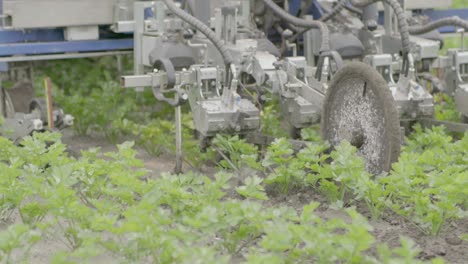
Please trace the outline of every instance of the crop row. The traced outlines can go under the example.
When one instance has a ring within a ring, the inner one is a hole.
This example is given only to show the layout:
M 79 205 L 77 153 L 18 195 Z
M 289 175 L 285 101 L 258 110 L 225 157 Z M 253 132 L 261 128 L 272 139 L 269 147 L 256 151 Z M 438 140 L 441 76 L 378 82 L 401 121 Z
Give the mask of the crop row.
M 312 201 L 298 212 L 290 207 L 263 204 L 261 199 L 269 199 L 264 192 L 261 178 L 255 177 L 247 178 L 240 187 L 233 183 L 233 175 L 222 171 L 211 177 L 195 174 L 151 176 L 140 160 L 135 158 L 136 153 L 131 142 L 120 145 L 118 152 L 100 154 L 98 149 L 84 151 L 79 159 L 68 157 L 65 146 L 59 141 L 60 135 L 45 133 L 26 138 L 21 148 L 0 137 L 0 209 L 4 222 L 18 213 L 20 220 L 0 232 L 0 258 L 7 263 L 29 262 L 36 247 L 52 238 L 63 242 L 68 249 L 56 251 L 51 258 L 51 263 L 77 263 L 94 262 L 98 259 L 108 262 L 132 263 L 139 262 L 164 263 L 228 263 L 232 261 L 250 263 L 293 263 L 314 261 L 318 263 L 392 263 L 396 262 L 417 263 L 418 250 L 410 239 L 401 238 L 401 247 L 391 249 L 384 244 L 376 243 L 366 219 L 352 208 L 344 209 L 349 216 L 349 220 L 337 218 L 325 220 L 313 213 L 320 204 Z M 297 155 L 297 159 L 307 160 L 309 169 L 314 170 L 313 163 L 323 158 L 322 145 L 312 145 Z M 290 156 L 289 149 L 282 153 L 281 141 L 277 141 L 268 152 L 262 163 L 276 162 Z M 284 191 L 282 169 L 275 165 L 275 173 L 265 179 L 268 184 L 279 184 Z M 329 170 L 335 173 L 344 171 L 341 157 L 336 158 L 337 163 L 331 164 Z M 246 199 L 225 195 L 234 189 Z M 336 187 L 336 195 L 343 195 L 343 188 L 352 188 L 347 182 L 345 187 Z M 242 162 L 254 162 L 253 158 L 241 157 Z M 353 151 L 345 143 L 340 151 Z M 295 184 L 298 179 L 296 174 L 289 182 Z M 363 167 L 355 159 L 355 167 Z M 303 175 L 309 182 L 312 176 Z

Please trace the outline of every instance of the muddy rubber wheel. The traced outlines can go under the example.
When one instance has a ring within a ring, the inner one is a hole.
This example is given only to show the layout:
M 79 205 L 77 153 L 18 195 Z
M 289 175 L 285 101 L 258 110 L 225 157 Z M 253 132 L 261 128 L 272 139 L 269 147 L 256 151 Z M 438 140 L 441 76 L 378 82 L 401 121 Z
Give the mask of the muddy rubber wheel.
M 364 63 L 352 62 L 345 66 L 337 72 L 330 84 L 325 98 L 322 116 L 322 136 L 333 146 L 339 145 L 341 141 L 346 140 L 358 149 L 358 154 L 366 160 L 366 168 L 370 173 L 377 174 L 383 171 L 389 171 L 393 162 L 397 161 L 400 150 L 400 126 L 398 113 L 390 90 L 386 82 L 377 71 Z
M 461 119 L 462 123 L 464 123 L 468 124 L 468 116 L 462 114 Z
M 32 113 L 37 111 L 40 115 L 41 120 L 45 121 L 48 120 L 47 105 L 46 99 L 44 98 L 35 98 L 30 102 L 29 107 L 29 113 Z
M 301 139 L 301 133 L 302 129 L 301 128 L 297 128 L 293 126 L 290 126 L 289 130 L 289 134 L 291 138 L 292 139 L 296 140 Z
M 7 89 L 10 96 L 16 112 L 28 113 L 29 107 L 30 102 L 33 100 L 35 94 L 33 86 L 34 85 L 30 82 L 17 82 L 11 89 Z

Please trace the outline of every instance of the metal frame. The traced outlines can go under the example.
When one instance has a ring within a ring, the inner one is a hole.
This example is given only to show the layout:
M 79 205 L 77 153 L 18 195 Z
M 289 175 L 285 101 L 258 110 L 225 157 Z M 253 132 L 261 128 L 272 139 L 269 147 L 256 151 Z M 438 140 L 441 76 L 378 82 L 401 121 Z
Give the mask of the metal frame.
M 433 9 L 435 8 L 450 7 L 452 1 L 432 0 L 406 0 L 406 8 L 418 14 L 422 14 L 428 16 L 432 21 L 448 17 L 457 16 L 463 19 L 468 20 L 468 8 L 460 9 L 449 9 L 445 10 Z M 323 14 L 323 11 L 317 1 L 315 0 L 309 13 L 316 19 L 320 18 Z M 300 7 L 300 0 L 289 0 L 290 13 L 294 15 L 296 14 Z M 455 33 L 456 31 L 455 27 L 443 27 L 438 30 L 442 33 Z M 380 4 L 379 22 L 382 26 L 384 22 L 384 15 L 383 8 Z
M 80 1 L 72 0 L 3 0 L 2 3 L 4 15 L 11 16 L 11 25 L 2 25 L 17 29 L 34 28 L 48 28 L 59 27 L 101 25 L 112 24 L 114 21 L 114 6 L 117 0 L 78 0 Z
M 0 72 L 8 70 L 7 62 L 20 62 L 35 61 L 52 60 L 69 59 L 84 58 L 99 57 L 108 56 L 125 55 L 129 55 L 133 52 L 129 50 L 127 51 L 117 51 L 95 52 L 73 53 L 57 54 L 43 55 L 21 56 L 16 56 L 0 58 Z M 6 64 L 6 69 L 5 67 Z
M 104 40 L 78 41 L 46 42 L 30 43 L 0 44 L 0 57 L 20 55 L 34 55 L 53 54 L 77 52 L 94 52 L 107 51 L 126 50 L 133 49 L 133 39 L 106 39 Z
M 55 28 L 42 28 L 14 30 L 5 28 L 5 25 L 0 24 L 0 68 L 4 71 L 8 69 L 7 62 L 65 59 L 127 54 L 134 48 L 133 35 L 123 39 L 118 39 L 110 37 L 105 34 L 101 34 L 100 39 L 90 40 L 66 41 L 65 36 L 64 28 L 59 27 Z M 6 11 L 5 5 L 11 6 L 29 4 L 56 4 L 50 0 L 34 1 L 10 1 L 0 0 L 0 21 L 3 21 L 3 16 Z M 58 12 L 63 9 L 64 5 L 69 4 L 84 6 L 94 2 L 90 0 L 84 2 L 66 1 L 57 2 L 61 9 L 53 12 Z M 100 5 L 107 5 L 115 0 L 107 0 Z M 112 24 L 113 21 L 107 19 L 106 24 Z M 114 9 L 106 10 L 109 13 L 113 13 Z M 59 17 L 64 18 L 63 13 Z M 89 23 L 84 20 L 84 24 Z M 65 26 L 73 26 L 71 25 L 62 25 Z

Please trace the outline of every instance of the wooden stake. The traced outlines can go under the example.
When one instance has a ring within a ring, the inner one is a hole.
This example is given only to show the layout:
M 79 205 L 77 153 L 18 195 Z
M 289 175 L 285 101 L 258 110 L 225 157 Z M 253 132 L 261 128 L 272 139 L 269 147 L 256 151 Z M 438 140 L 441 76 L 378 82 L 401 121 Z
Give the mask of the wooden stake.
M 48 123 L 49 129 L 53 129 L 55 128 L 53 114 L 53 107 L 52 92 L 52 88 L 51 81 L 49 77 L 47 77 L 44 79 L 45 89 L 45 95 L 47 107 L 47 113 Z

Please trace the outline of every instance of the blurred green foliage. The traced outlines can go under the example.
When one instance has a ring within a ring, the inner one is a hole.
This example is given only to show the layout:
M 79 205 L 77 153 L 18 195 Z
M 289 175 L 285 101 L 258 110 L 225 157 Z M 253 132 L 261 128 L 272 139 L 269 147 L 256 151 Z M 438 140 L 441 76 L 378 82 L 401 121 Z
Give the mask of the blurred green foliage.
M 468 8 L 468 0 L 452 0 L 452 7 L 455 8 Z

